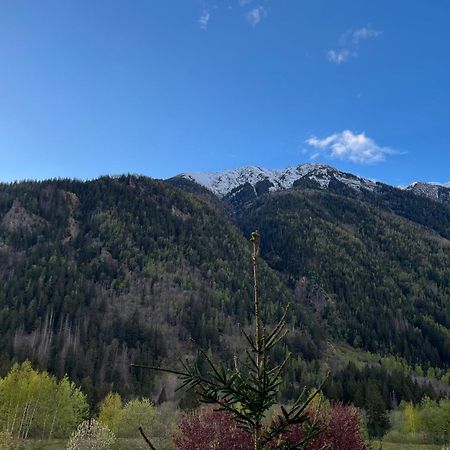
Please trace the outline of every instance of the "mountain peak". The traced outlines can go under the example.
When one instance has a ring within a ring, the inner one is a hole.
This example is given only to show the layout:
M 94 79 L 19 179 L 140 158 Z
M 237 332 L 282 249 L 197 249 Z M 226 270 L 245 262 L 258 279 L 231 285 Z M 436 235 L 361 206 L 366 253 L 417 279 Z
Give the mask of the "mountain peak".
M 250 184 L 256 193 L 257 184 L 264 183 L 267 187 L 266 191 L 272 192 L 292 188 L 294 184 L 300 180 L 308 180 L 314 182 L 322 189 L 328 188 L 329 184 L 332 179 L 339 181 L 347 185 L 351 188 L 357 190 L 363 189 L 374 190 L 376 186 L 375 182 L 342 172 L 326 164 L 314 163 L 307 163 L 282 169 L 268 169 L 257 166 L 250 166 L 226 170 L 218 172 L 203 172 L 183 173 L 178 176 L 192 181 L 204 187 L 212 192 L 219 197 L 225 197 L 241 186 Z

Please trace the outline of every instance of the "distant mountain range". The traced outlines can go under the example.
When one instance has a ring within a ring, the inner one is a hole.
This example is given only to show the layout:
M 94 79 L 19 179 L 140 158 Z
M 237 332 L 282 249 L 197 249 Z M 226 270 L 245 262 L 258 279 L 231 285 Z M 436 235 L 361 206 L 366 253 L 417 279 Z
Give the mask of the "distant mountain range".
M 356 191 L 366 190 L 376 192 L 386 184 L 358 177 L 354 175 L 340 171 L 328 165 L 320 164 L 301 164 L 297 166 L 274 170 L 253 166 L 214 172 L 183 173 L 177 176 L 197 183 L 221 198 L 228 198 L 238 195 L 250 186 L 253 190 L 255 197 L 270 192 L 289 189 L 301 185 L 315 186 L 321 189 L 326 189 L 335 182 L 340 183 Z M 450 183 L 414 182 L 408 186 L 399 188 L 408 190 L 414 193 L 443 203 L 450 204 Z
M 30 358 L 36 366 L 61 376 L 65 373 L 83 386 L 93 405 L 112 388 L 127 396 L 152 394 L 158 382 L 153 372 L 129 371 L 130 363 L 172 364 L 177 354 L 195 358 L 195 342 L 229 361 L 243 346 L 236 323 L 248 326 L 251 316 L 252 281 L 249 236 L 257 228 L 262 236 L 260 281 L 266 322 L 270 325 L 280 316 L 283 304 L 292 303 L 286 348 L 295 353 L 290 382 L 283 385 L 283 396 L 289 399 L 298 383 L 314 384 L 327 367 L 337 374 L 348 360 L 347 351 L 378 356 L 384 376 L 392 373 L 382 358 L 399 358 L 411 384 L 428 372 L 441 379 L 450 367 L 450 187 L 427 183 L 415 183 L 403 189 L 358 177 L 321 164 L 306 164 L 280 171 L 251 167 L 215 173 L 184 173 L 165 181 L 128 175 L 86 181 L 62 180 L 0 184 L 0 375 L 4 374 L 14 361 Z M 410 399 L 422 390 L 416 387 L 396 397 Z M 405 380 L 396 377 L 395 391 Z M 342 398 L 339 388 L 333 385 L 336 398 Z M 273 358 L 283 359 L 284 350 Z M 390 390 L 384 402 L 389 404 Z
M 296 186 L 301 182 L 309 181 L 316 184 L 318 188 L 326 189 L 334 179 L 356 190 L 365 189 L 372 190 L 376 190 L 376 183 L 369 180 L 360 178 L 347 173 L 341 172 L 330 166 L 321 164 L 302 164 L 295 167 L 271 170 L 253 166 L 216 172 L 187 173 L 178 175 L 195 182 L 201 185 L 215 194 L 222 198 L 236 192 L 245 185 L 248 184 L 254 189 L 256 195 L 288 189 Z

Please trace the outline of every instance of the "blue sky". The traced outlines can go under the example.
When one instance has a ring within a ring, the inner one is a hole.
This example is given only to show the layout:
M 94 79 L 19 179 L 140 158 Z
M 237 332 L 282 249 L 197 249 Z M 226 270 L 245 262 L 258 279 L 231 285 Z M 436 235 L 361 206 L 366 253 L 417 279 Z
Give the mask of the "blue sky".
M 406 184 L 415 180 L 450 181 L 450 1 L 444 0 L 127 0 L 0 0 L 0 181 L 56 177 L 92 178 L 102 174 L 139 173 L 163 179 L 184 171 L 212 171 L 247 165 L 278 168 L 314 161 L 328 163 L 340 169 L 393 184 Z

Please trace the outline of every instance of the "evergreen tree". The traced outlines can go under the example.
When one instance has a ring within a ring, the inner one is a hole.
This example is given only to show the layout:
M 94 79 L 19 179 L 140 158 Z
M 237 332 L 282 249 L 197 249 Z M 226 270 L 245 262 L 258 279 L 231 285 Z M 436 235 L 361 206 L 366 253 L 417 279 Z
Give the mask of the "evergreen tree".
M 204 375 L 196 365 L 190 366 L 180 358 L 184 371 L 179 371 L 156 367 L 145 367 L 179 375 L 182 381 L 181 388 L 198 390 L 200 402 L 215 405 L 221 410 L 228 412 L 243 430 L 251 434 L 254 450 L 261 450 L 271 443 L 285 449 L 307 449 L 309 444 L 321 431 L 316 417 L 311 418 L 306 409 L 319 392 L 318 389 L 305 399 L 302 394 L 288 409 L 280 405 L 280 412 L 267 427 L 263 427 L 263 420 L 270 409 L 276 405 L 284 370 L 291 357 L 290 352 L 279 365 L 272 365 L 269 352 L 286 337 L 285 322 L 289 306 L 285 310 L 283 316 L 274 329 L 268 333 L 261 319 L 261 307 L 258 288 L 257 263 L 259 252 L 260 237 L 258 232 L 253 232 L 251 239 L 253 246 L 252 258 L 253 270 L 254 333 L 252 337 L 242 329 L 243 334 L 248 344 L 245 361 L 236 357 L 234 359 L 234 367 L 231 368 L 222 363 L 217 365 L 203 349 L 198 350 L 207 364 L 209 371 Z M 302 423 L 303 437 L 295 442 L 282 439 L 293 427 Z M 140 430 L 150 448 L 154 448 L 141 428 Z

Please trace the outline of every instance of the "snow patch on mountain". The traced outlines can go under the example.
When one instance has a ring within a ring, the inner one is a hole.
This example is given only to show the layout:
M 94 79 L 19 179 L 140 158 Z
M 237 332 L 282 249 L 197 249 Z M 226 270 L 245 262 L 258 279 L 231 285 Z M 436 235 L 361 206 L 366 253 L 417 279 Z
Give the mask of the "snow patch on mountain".
M 418 195 L 446 203 L 450 203 L 450 183 L 430 182 L 414 182 L 404 188 L 405 189 L 414 193 Z
M 338 180 L 353 189 L 358 190 L 364 189 L 374 191 L 378 184 L 370 180 L 360 178 L 353 175 L 341 172 L 327 165 L 319 164 L 300 164 L 299 166 L 282 169 L 267 169 L 255 166 L 225 170 L 220 172 L 207 172 L 185 173 L 179 175 L 203 186 L 218 196 L 223 197 L 244 184 L 249 183 L 254 189 L 258 182 L 270 182 L 269 192 L 288 189 L 292 187 L 296 181 L 303 179 L 312 180 L 318 183 L 321 189 L 327 189 L 332 179 Z

